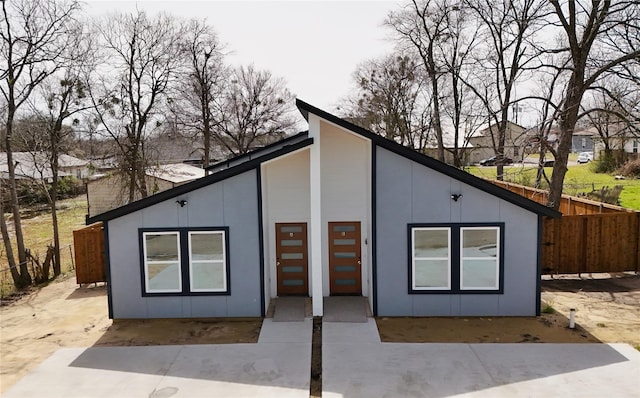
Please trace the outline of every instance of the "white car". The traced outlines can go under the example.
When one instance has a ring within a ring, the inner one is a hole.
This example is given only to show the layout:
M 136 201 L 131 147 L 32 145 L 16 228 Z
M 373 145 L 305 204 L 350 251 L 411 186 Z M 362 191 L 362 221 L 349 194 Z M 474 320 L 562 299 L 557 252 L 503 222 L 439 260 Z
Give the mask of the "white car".
M 578 156 L 577 163 L 580 164 L 587 163 L 593 160 L 593 154 L 589 152 L 580 152 Z

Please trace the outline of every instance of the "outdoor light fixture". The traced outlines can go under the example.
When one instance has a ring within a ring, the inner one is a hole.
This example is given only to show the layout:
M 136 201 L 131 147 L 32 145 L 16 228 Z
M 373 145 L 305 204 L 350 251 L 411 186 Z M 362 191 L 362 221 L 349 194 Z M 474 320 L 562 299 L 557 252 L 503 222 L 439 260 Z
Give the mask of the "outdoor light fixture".
M 182 199 L 180 200 L 176 200 L 176 203 L 180 205 L 180 207 L 184 207 L 187 203 L 187 200 Z
M 461 198 L 464 196 L 461 194 L 451 194 L 450 198 L 456 202 Z

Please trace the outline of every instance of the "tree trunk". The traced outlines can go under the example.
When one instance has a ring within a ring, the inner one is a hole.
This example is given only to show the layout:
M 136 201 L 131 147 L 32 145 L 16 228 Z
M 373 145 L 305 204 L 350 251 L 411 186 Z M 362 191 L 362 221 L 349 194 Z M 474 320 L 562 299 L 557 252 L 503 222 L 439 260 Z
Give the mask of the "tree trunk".
M 15 106 L 13 103 L 12 90 L 10 90 L 10 98 L 8 106 L 8 116 L 6 128 L 5 146 L 7 159 L 7 164 L 9 175 L 9 196 L 11 209 L 14 217 L 13 221 L 18 253 L 18 260 L 17 269 L 19 269 L 19 276 L 16 284 L 16 288 L 21 289 L 30 285 L 32 280 L 28 270 L 26 259 L 26 253 L 22 228 L 16 184 L 15 173 L 15 165 L 13 160 L 12 147 L 11 143 L 13 122 L 15 111 Z
M 558 147 L 555 154 L 553 172 L 551 180 L 547 206 L 552 207 L 557 210 L 559 209 L 563 191 L 564 180 L 567 170 L 568 157 L 571 149 L 572 139 L 573 133 L 577 122 L 580 105 L 584 91 L 582 74 L 575 72 L 568 85 L 570 91 L 566 95 L 559 121 L 560 133 Z
M 10 272 L 15 286 L 20 286 L 21 282 L 21 277 L 16 264 L 10 237 L 6 223 L 4 212 L 3 200 L 0 200 L 0 230 L 2 234 L 3 242 L 5 246 L 5 250 L 9 265 Z
M 50 164 L 52 171 L 52 177 L 53 179 L 51 187 L 50 202 L 52 214 L 52 218 L 53 238 L 54 242 L 53 247 L 54 253 L 53 251 L 54 260 L 53 267 L 54 277 L 61 275 L 60 256 L 60 250 L 59 229 L 58 225 L 57 212 L 58 182 L 58 152 L 56 143 L 52 143 L 52 156 Z M 48 271 L 46 276 L 48 278 Z

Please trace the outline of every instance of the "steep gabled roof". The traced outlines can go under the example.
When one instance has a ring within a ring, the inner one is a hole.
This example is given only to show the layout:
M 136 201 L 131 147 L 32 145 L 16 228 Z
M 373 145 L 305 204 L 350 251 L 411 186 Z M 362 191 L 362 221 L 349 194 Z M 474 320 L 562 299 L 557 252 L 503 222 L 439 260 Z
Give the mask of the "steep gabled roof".
M 307 138 L 292 142 L 288 145 L 279 146 L 275 151 L 272 146 L 266 151 L 262 148 L 244 155 L 239 156 L 238 159 L 242 158 L 246 161 L 237 162 L 237 164 L 196 180 L 150 196 L 123 206 L 114 209 L 88 218 L 86 222 L 89 224 L 99 221 L 108 221 L 145 208 L 157 203 L 170 199 L 209 185 L 243 173 L 256 168 L 263 162 L 279 157 L 310 145 L 314 142 L 312 138 Z M 233 159 L 228 160 L 233 163 Z
M 561 217 L 561 213 L 549 207 L 544 206 L 512 192 L 502 188 L 459 169 L 446 164 L 435 159 L 415 151 L 367 130 L 353 124 L 347 121 L 311 105 L 301 100 L 297 99 L 295 103 L 307 121 L 309 118 L 309 113 L 319 116 L 319 117 L 364 137 L 370 140 L 376 145 L 458 180 L 525 209 L 541 215 L 553 217 Z

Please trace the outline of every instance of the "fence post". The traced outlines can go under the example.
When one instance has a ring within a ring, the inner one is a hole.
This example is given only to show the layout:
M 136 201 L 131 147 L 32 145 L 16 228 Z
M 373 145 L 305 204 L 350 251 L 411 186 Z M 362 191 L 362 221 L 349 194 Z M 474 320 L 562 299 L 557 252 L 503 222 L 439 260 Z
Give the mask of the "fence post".
M 636 255 L 635 262 L 636 260 L 635 269 L 637 275 L 640 271 L 640 212 L 636 213 L 636 223 L 637 227 L 636 232 L 637 235 L 635 240 L 636 242 L 636 248 L 635 252 L 637 253 Z
M 71 261 L 72 266 L 72 270 L 76 270 L 75 269 L 74 257 L 72 249 L 72 245 L 69 245 L 68 247 L 69 249 Z

